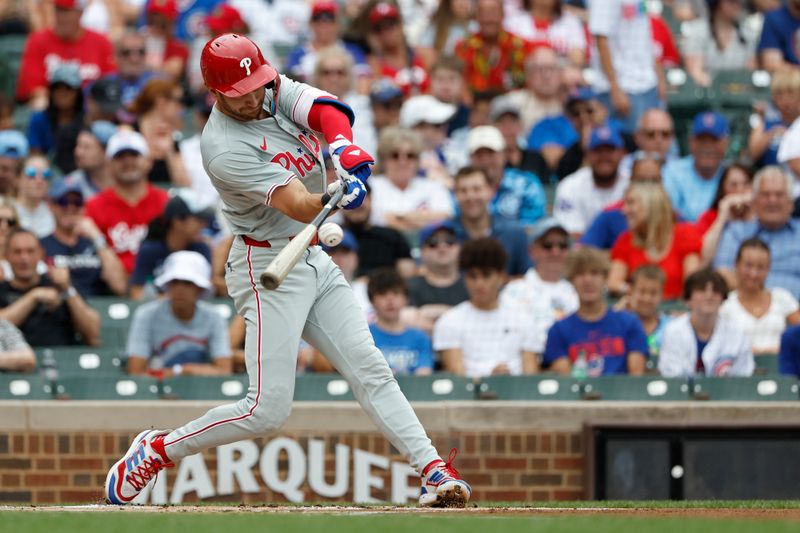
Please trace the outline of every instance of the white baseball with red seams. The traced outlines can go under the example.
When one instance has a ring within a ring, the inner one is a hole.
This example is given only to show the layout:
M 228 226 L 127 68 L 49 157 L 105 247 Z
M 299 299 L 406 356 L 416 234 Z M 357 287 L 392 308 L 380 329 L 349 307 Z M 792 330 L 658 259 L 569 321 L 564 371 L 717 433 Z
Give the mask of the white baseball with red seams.
M 344 235 L 342 228 L 337 224 L 333 222 L 328 222 L 319 227 L 318 233 L 318 240 L 324 245 L 328 247 L 334 247 L 341 243 Z
M 298 346 L 302 338 L 322 352 L 349 383 L 358 402 L 393 446 L 405 455 L 423 479 L 421 505 L 465 504 L 471 489 L 442 461 L 400 388 L 381 352 L 376 348 L 360 306 L 344 276 L 320 246 L 311 246 L 278 288 L 268 292 L 258 282 L 259 274 L 306 223 L 294 220 L 271 206 L 273 192 L 298 179 L 310 193 L 322 193 L 325 185 L 325 168 L 318 139 L 308 124 L 309 112 L 316 99 L 335 101 L 334 96 L 281 75 L 279 96 L 273 108 L 273 91 L 267 89 L 263 106 L 268 118 L 240 121 L 229 117 L 214 107 L 202 134 L 201 149 L 204 166 L 222 201 L 222 211 L 235 238 L 228 257 L 225 280 L 238 314 L 246 319 L 245 359 L 250 382 L 246 397 L 234 403 L 220 406 L 162 437 L 146 433 L 144 446 L 133 446 L 108 475 L 107 499 L 115 503 L 130 501 L 160 469 L 209 448 L 278 432 L 290 414 L 294 391 Z M 147 457 L 145 464 L 133 455 L 141 449 Z M 329 233 L 341 241 L 340 228 Z M 160 458 L 149 454 L 165 452 Z

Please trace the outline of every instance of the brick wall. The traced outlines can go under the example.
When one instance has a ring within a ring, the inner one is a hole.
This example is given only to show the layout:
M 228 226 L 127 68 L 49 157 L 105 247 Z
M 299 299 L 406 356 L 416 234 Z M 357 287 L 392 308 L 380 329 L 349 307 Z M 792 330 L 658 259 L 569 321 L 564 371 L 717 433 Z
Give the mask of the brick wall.
M 584 497 L 582 436 L 577 432 L 482 432 L 472 433 L 431 434 L 434 444 L 444 456 L 452 446 L 460 450 L 454 465 L 474 489 L 473 498 L 478 501 L 518 501 L 573 500 Z M 96 503 L 102 499 L 102 488 L 108 468 L 128 447 L 136 432 L 58 432 L 0 432 L 0 502 L 49 503 Z M 335 471 L 334 446 L 340 444 L 388 457 L 393 461 L 401 462 L 405 460 L 381 435 L 374 433 L 313 433 L 309 434 L 283 434 L 293 439 L 305 450 L 310 439 L 325 440 L 326 479 L 332 479 Z M 255 494 L 239 494 L 212 497 L 207 501 L 241 501 L 253 503 L 286 501 L 285 497 L 267 489 L 262 478 L 255 474 L 262 492 Z M 384 470 L 373 470 L 374 474 L 384 478 L 385 489 L 372 491 L 373 496 L 382 500 L 389 500 L 390 474 Z M 212 480 L 216 487 L 216 455 L 213 449 L 203 454 Z M 324 500 L 311 491 L 306 481 L 303 487 L 306 501 Z M 282 460 L 278 465 L 282 478 L 286 476 L 287 462 Z M 337 500 L 353 501 L 352 486 L 345 496 Z M 254 439 L 261 450 L 269 439 Z M 188 494 L 183 501 L 197 501 L 196 495 Z M 174 476 L 167 482 L 171 492 Z M 351 478 L 353 465 L 350 461 Z

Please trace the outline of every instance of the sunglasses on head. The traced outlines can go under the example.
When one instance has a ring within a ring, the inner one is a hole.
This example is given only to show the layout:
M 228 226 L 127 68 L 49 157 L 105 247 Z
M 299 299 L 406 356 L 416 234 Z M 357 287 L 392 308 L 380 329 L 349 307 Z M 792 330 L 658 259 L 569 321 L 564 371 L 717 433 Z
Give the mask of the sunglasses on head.
M 444 237 L 435 237 L 428 240 L 425 244 L 426 247 L 433 248 L 437 247 L 440 244 L 445 244 L 448 246 L 452 246 L 456 244 L 457 240 L 452 236 L 448 236 Z
M 40 171 L 40 170 L 34 167 L 26 167 L 24 170 L 24 175 L 31 179 L 38 177 L 40 177 L 46 180 L 52 178 L 52 173 L 50 169 L 45 169 Z

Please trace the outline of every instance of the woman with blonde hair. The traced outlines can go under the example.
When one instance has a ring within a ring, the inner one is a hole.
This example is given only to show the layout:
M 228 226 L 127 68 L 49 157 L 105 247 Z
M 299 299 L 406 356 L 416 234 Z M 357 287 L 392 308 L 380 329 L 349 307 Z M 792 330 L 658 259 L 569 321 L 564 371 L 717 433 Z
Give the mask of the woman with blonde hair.
M 613 247 L 611 253 L 612 264 L 608 280 L 608 288 L 613 293 L 625 295 L 628 291 L 628 281 L 635 270 L 640 266 L 647 264 L 658 265 L 665 274 L 664 299 L 676 299 L 680 297 L 684 279 L 699 268 L 702 243 L 698 232 L 692 224 L 675 222 L 675 215 L 667 194 L 662 185 L 654 182 L 634 182 L 628 188 L 624 197 L 623 212 L 627 220 L 629 229 L 620 235 Z
M 420 164 L 420 157 L 423 147 L 422 139 L 416 131 L 399 127 L 387 127 L 380 133 L 377 155 L 379 175 L 374 176 L 369 182 L 372 198 L 371 221 L 374 225 L 387 226 L 402 232 L 415 232 L 428 224 L 449 218 L 454 214 L 450 193 L 441 183 L 419 176 Z
M 178 148 L 182 119 L 184 94 L 182 89 L 177 83 L 163 79 L 152 79 L 144 85 L 131 105 L 130 111 L 137 117 L 136 128 L 144 137 L 147 142 L 153 164 L 148 177 L 151 183 L 184 187 L 191 187 L 191 180 Z

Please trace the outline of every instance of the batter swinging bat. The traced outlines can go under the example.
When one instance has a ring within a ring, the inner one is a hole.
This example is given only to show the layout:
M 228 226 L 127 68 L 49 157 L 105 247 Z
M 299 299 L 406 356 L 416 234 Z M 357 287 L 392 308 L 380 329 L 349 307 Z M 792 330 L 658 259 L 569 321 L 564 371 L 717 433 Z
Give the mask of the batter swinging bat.
M 261 285 L 268 290 L 275 290 L 287 276 L 308 247 L 316 234 L 319 227 L 324 221 L 342 198 L 346 189 L 344 182 L 313 220 L 288 243 L 268 265 L 260 277 Z

